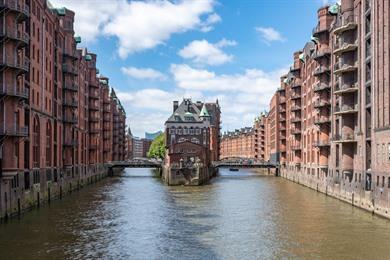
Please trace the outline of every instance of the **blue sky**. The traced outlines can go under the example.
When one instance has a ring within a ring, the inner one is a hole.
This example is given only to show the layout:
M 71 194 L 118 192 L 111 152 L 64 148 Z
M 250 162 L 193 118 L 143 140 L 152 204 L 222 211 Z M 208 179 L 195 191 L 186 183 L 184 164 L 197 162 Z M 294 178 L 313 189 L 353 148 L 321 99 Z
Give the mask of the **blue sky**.
M 180 100 L 184 97 L 204 101 L 214 101 L 218 98 L 221 105 L 223 131 L 252 125 L 254 117 L 267 108 L 270 98 L 278 86 L 279 78 L 291 65 L 293 52 L 302 48 L 310 38 L 312 29 L 316 25 L 317 9 L 332 0 L 179 0 L 175 1 L 77 0 L 51 0 L 56 7 L 64 6 L 75 11 L 75 32 L 84 39 L 80 47 L 87 47 L 89 51 L 98 54 L 98 67 L 101 73 L 110 78 L 110 85 L 116 90 L 127 112 L 127 124 L 131 127 L 133 134 L 143 137 L 145 131 L 151 132 L 163 129 L 164 122 L 170 115 L 173 100 Z

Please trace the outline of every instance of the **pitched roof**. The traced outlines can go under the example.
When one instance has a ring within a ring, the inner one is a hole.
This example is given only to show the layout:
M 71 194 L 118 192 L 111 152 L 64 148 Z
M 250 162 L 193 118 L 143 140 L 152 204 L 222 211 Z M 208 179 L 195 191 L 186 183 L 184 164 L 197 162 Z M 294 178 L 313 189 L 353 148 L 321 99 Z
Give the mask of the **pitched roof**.
M 200 112 L 200 115 L 198 116 L 203 117 L 210 117 L 209 113 L 205 105 L 206 104 L 204 104 Z
M 203 120 L 199 117 L 201 112 L 199 107 L 200 103 L 194 103 L 189 99 L 184 99 L 182 102 L 174 112 L 168 119 L 167 122 L 203 122 Z

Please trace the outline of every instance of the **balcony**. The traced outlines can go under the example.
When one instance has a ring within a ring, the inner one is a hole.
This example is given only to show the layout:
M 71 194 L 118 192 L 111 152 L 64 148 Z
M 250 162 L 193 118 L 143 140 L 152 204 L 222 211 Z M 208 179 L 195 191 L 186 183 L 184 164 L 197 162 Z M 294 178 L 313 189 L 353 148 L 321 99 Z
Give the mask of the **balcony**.
M 95 81 L 90 81 L 89 83 L 89 87 L 94 88 L 99 88 L 99 86 L 97 82 Z
M 293 105 L 291 108 L 291 111 L 300 111 L 301 110 L 301 106 L 297 105 Z
M 63 51 L 63 57 L 66 58 L 70 58 L 72 60 L 77 60 L 78 58 L 78 54 L 76 49 L 71 48 L 71 50 L 68 49 L 70 48 L 65 48 Z
M 350 72 L 356 71 L 357 69 L 357 62 L 352 63 L 354 64 L 343 63 L 339 61 L 340 62 L 335 63 L 334 66 L 334 72 L 336 75 L 339 74 Z
M 295 73 L 299 72 L 301 68 L 299 67 L 290 67 L 290 71 L 291 73 Z
M 28 127 L 26 126 L 21 127 L 16 124 L 8 124 L 3 122 L 3 123 L 0 127 L 0 136 L 22 137 L 28 137 Z
M 29 89 L 22 87 L 20 87 L 20 88 L 15 85 L 4 85 L 4 82 L 2 88 L 0 88 L 0 96 L 10 96 L 19 98 L 24 99 L 28 99 L 29 97 Z
M 99 99 L 100 98 L 99 93 L 97 90 L 92 90 L 91 92 L 90 90 L 89 97 L 91 99 Z
M 64 83 L 63 87 L 66 91 L 67 90 L 74 92 L 77 92 L 78 90 L 78 85 L 75 83 Z
M 302 80 L 295 79 L 292 84 L 291 87 L 291 89 L 297 88 L 302 86 Z
M 69 107 L 76 108 L 78 107 L 78 103 L 76 99 L 71 99 L 73 100 L 64 100 L 63 105 Z
M 109 114 L 105 114 L 103 117 L 103 121 L 106 122 L 110 122 L 111 120 L 111 118 L 110 118 Z
M 324 48 L 313 53 L 313 59 L 318 61 L 318 60 L 326 57 L 326 58 L 330 57 L 331 51 L 329 47 L 325 47 L 327 48 Z
M 284 87 L 280 87 L 276 89 L 278 90 L 276 91 L 280 92 L 285 91 L 285 88 Z
M 281 105 L 282 104 L 285 104 L 286 102 L 286 98 L 283 96 L 281 96 L 279 101 Z
M 354 15 L 350 15 L 347 17 L 341 17 L 341 19 L 337 19 L 334 24 L 333 28 L 333 32 L 336 34 L 340 34 L 346 31 L 353 30 L 357 28 L 357 24 L 356 19 Z
M 329 124 L 331 121 L 330 116 L 319 116 L 321 117 L 316 117 L 314 120 L 314 124 L 319 125 L 325 124 Z
M 284 117 L 280 117 L 279 121 L 281 122 L 285 122 L 286 120 L 286 118 Z
M 89 132 L 91 134 L 97 134 L 101 131 L 97 128 L 99 127 L 90 127 Z
M 16 26 L 14 27 L 4 27 L 3 25 L 3 29 L 0 32 L 0 37 L 2 40 L 3 41 L 7 40 L 7 39 L 16 41 L 21 44 L 21 47 L 24 47 L 28 45 L 29 44 L 29 40 L 30 38 L 28 33 L 19 31 Z
M 293 100 L 301 98 L 301 93 L 294 92 L 293 94 L 292 92 L 291 99 Z
M 356 105 L 344 105 L 340 106 L 335 106 L 334 110 L 334 114 L 336 115 L 345 114 L 353 114 L 358 112 L 358 106 Z
M 334 52 L 333 50 L 334 55 L 340 56 L 340 55 L 344 53 L 353 51 L 357 50 L 358 46 L 357 41 L 351 43 L 349 42 L 344 42 L 344 41 L 340 39 L 334 46 Z
M 19 20 L 19 21 L 27 19 L 30 15 L 30 13 L 29 6 L 25 5 L 26 4 L 22 5 L 19 1 L 13 0 L 1 0 L 0 3 L 0 9 L 7 9 L 14 12 L 21 14 L 21 15 L 17 17 Z
M 63 144 L 65 147 L 73 147 L 77 146 L 78 143 L 77 140 L 65 140 Z
M 291 134 L 296 135 L 301 135 L 302 131 L 301 133 L 301 129 L 297 128 L 292 128 L 291 130 Z
M 301 144 L 293 144 L 292 143 L 291 148 L 293 151 L 298 151 L 302 149 L 301 146 Z
M 63 121 L 64 123 L 75 124 L 78 122 L 78 118 L 75 116 L 65 116 L 63 119 Z
M 352 143 L 357 142 L 353 133 L 346 133 L 341 135 L 339 134 L 335 134 L 332 140 L 333 142 L 340 143 Z
M 329 33 L 329 28 L 325 27 L 320 27 L 318 24 L 314 29 L 313 27 L 312 34 L 315 38 L 316 37 L 324 33 Z
M 320 141 L 315 141 L 313 144 L 314 147 L 323 148 L 330 147 L 330 143 L 329 140 L 318 140 Z
M 301 122 L 301 118 L 296 116 L 294 117 L 292 117 L 291 120 L 292 123 L 300 123 Z
M 5 55 L 1 61 L 0 59 L 0 70 L 9 69 L 13 69 L 17 70 L 18 74 L 20 74 L 27 73 L 29 70 L 30 62 L 28 58 L 26 57 L 22 58 L 18 58 L 15 54 L 15 56 L 11 55 L 7 54 L 9 55 Z
M 316 100 L 314 103 L 314 108 L 319 108 L 328 107 L 330 106 L 330 102 L 327 100 Z
M 90 116 L 89 118 L 89 122 L 94 122 L 92 123 L 96 122 L 99 122 L 99 120 L 100 122 L 99 117 L 95 116 Z
M 313 73 L 314 76 L 320 76 L 325 73 L 329 73 L 330 71 L 329 66 L 322 65 L 318 65 L 320 66 L 317 66 Z
M 336 95 L 340 95 L 350 93 L 357 92 L 359 89 L 357 84 L 343 84 L 341 87 L 337 84 L 334 89 L 334 94 Z
M 89 105 L 89 110 L 95 111 L 99 111 L 99 104 L 95 102 L 90 102 Z
M 331 88 L 329 84 L 327 83 L 320 83 L 322 82 L 315 84 L 313 90 L 315 92 L 320 92 L 326 90 L 330 90 Z
M 63 73 L 65 73 L 73 75 L 78 75 L 78 71 L 76 67 L 72 65 L 68 64 L 63 64 L 62 67 Z

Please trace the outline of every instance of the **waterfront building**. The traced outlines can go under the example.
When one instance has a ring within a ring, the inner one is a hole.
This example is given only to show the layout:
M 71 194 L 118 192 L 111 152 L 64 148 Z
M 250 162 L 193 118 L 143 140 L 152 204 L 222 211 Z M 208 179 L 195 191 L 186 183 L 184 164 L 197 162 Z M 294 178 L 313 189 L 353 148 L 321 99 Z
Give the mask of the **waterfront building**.
M 254 158 L 261 161 L 267 161 L 269 160 L 268 141 L 267 137 L 269 133 L 268 128 L 268 117 L 267 113 L 262 113 L 255 121 L 254 128 L 253 126 L 255 133 L 255 147 Z
M 268 142 L 271 162 L 279 163 L 281 175 L 305 185 L 382 215 L 389 216 L 390 172 L 390 119 L 389 54 L 389 31 L 385 29 L 390 22 L 389 1 L 355 0 L 342 0 L 340 5 L 325 6 L 318 10 L 318 24 L 313 30 L 311 41 L 306 44 L 303 49 L 295 52 L 293 64 L 288 73 L 281 77 L 281 85 L 271 100 L 267 123 L 269 129 Z
M 219 138 L 220 112 L 220 108 L 218 102 L 214 103 L 192 102 L 192 99 L 184 99 L 180 105 L 178 101 L 173 101 L 173 113 L 165 123 L 165 142 L 167 150 L 164 167 L 163 179 L 170 185 L 184 184 L 189 185 L 198 185 L 210 179 L 213 174 L 213 170 L 211 166 L 212 160 L 218 158 Z
M 242 158 L 255 159 L 255 142 L 256 138 L 255 133 L 255 129 L 252 127 L 244 127 L 246 128 L 237 129 L 230 132 L 225 132 L 222 136 L 221 141 L 220 160 L 226 159 L 233 158 Z
M 47 0 L 22 0 L 16 1 L 5 0 L 0 1 L 1 33 L 0 49 L 3 54 L 0 63 L 1 71 L 0 106 L 1 112 L 0 123 L 0 219 L 49 200 L 81 186 L 92 178 L 106 174 L 105 164 L 113 159 L 111 153 L 119 153 L 115 159 L 124 160 L 124 143 L 125 113 L 118 99 L 109 96 L 110 89 L 108 84 L 100 84 L 96 67 L 96 55 L 85 49 L 77 49 L 77 44 L 81 42 L 81 38 L 74 35 L 74 12 L 64 8 L 54 9 Z M 115 104 L 119 114 L 118 120 L 110 119 L 105 128 L 103 122 L 104 115 L 109 119 L 111 111 L 102 109 L 105 101 Z M 105 136 L 111 138 L 114 126 L 118 127 L 119 137 L 115 146 L 104 142 Z

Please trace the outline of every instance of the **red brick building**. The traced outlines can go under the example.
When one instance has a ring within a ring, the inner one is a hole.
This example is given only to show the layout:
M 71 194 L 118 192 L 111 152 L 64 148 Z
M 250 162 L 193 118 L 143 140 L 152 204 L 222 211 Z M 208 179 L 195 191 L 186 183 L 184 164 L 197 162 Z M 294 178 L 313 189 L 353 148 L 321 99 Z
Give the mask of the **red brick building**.
M 180 105 L 178 101 L 173 101 L 173 113 L 165 123 L 165 142 L 167 149 L 164 168 L 163 179 L 170 185 L 184 184 L 189 185 L 198 185 L 210 179 L 213 173 L 211 166 L 212 161 L 217 159 L 219 155 L 219 142 L 220 116 L 220 108 L 218 102 L 214 103 L 192 102 L 192 99 L 184 99 Z
M 252 127 L 244 127 L 246 128 L 237 129 L 231 132 L 227 132 L 222 135 L 221 142 L 220 158 L 221 160 L 233 158 L 242 158 L 255 159 L 255 142 L 256 138 L 255 129 Z
M 96 55 L 84 49 L 77 50 L 77 44 L 81 41 L 81 37 L 75 37 L 73 26 L 75 13 L 64 8 L 55 9 L 45 0 L 0 0 L 1 19 L 0 48 L 2 54 L 0 60 L 0 97 L 0 107 L 2 111 L 0 119 L 0 218 L 27 208 L 81 186 L 95 178 L 106 173 L 104 163 L 116 159 L 121 161 L 124 157 L 124 143 L 125 113 L 118 99 L 109 96 L 109 83 L 101 85 L 97 76 Z M 117 118 L 110 118 L 110 110 L 113 106 L 116 110 Z M 113 136 L 117 127 L 118 139 L 104 139 Z M 110 108 L 102 106 L 109 102 Z M 104 116 L 107 120 L 105 125 Z
M 311 41 L 293 55 L 293 64 L 289 72 L 281 78 L 281 86 L 272 98 L 267 123 L 269 129 L 268 142 L 271 161 L 280 163 L 281 174 L 285 177 L 382 215 L 389 216 L 390 171 L 390 89 L 388 84 L 390 75 L 389 54 L 390 34 L 387 28 L 390 23 L 389 1 L 356 0 L 342 0 L 340 5 L 326 6 L 318 10 L 318 24 L 313 30 Z

